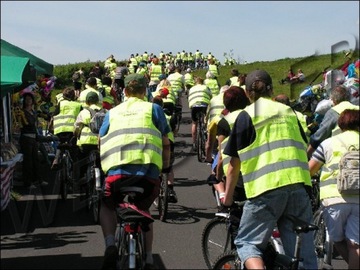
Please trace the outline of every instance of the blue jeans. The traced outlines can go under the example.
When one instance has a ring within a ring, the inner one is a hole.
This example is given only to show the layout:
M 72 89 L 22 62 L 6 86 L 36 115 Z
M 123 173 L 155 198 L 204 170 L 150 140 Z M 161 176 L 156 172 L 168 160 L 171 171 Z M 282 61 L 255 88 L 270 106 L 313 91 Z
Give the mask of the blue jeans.
M 248 201 L 244 204 L 243 214 L 240 222 L 238 234 L 234 242 L 237 248 L 237 251 L 242 262 L 250 258 L 258 258 L 262 256 L 262 250 L 264 250 L 271 236 L 273 229 L 277 225 L 280 232 L 282 242 L 284 246 L 285 253 L 290 256 L 294 256 L 296 237 L 296 233 L 292 230 L 293 224 L 285 215 L 293 215 L 309 223 L 313 223 L 313 219 L 311 205 L 309 197 L 303 185 L 301 184 L 293 184 L 270 191 Z M 306 269 L 317 269 L 317 261 L 315 251 L 313 233 L 309 232 L 302 235 L 302 243 L 300 257 L 304 259 L 303 266 Z

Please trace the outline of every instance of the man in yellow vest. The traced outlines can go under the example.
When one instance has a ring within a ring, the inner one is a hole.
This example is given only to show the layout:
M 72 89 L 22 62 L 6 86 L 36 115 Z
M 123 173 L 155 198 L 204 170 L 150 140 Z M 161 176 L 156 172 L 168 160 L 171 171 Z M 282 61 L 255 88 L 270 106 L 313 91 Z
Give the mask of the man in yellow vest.
M 325 223 L 331 239 L 334 243 L 336 249 L 348 264 L 348 269 L 359 269 L 359 193 L 355 194 L 340 194 L 337 184 L 340 171 L 339 163 L 343 155 L 350 150 L 354 150 L 359 151 L 359 130 L 360 132 L 359 110 L 346 109 L 339 115 L 338 124 L 342 132 L 323 141 L 314 153 L 309 162 L 309 166 L 311 175 L 316 174 L 321 168 L 320 183 L 320 198 L 323 209 L 323 215 Z M 355 167 L 355 174 L 349 172 L 349 176 L 355 179 L 357 171 L 357 179 L 359 180 L 358 168 Z
M 160 182 L 159 178 L 160 172 L 168 173 L 170 166 L 170 143 L 167 135 L 170 130 L 162 108 L 157 104 L 144 101 L 147 84 L 144 76 L 139 74 L 131 74 L 125 77 L 125 94 L 129 99 L 107 112 L 99 133 L 101 165 L 106 176 L 104 186 L 104 193 L 100 213 L 100 221 L 105 241 L 106 250 L 104 256 L 103 269 L 116 269 L 116 261 L 118 254 L 115 244 L 115 232 L 117 222 L 115 212 L 115 207 L 121 198 L 117 188 L 121 186 L 138 186 L 144 188 L 144 193 L 141 200 L 135 202 L 136 207 L 147 212 L 155 199 L 158 195 Z M 149 231 L 145 233 L 146 261 L 145 267 L 151 267 L 153 263 L 152 251 L 153 229 L 153 224 L 149 224 Z
M 310 142 L 307 151 L 309 159 L 312 154 L 322 141 L 332 136 L 340 133 L 340 129 L 338 127 L 337 123 L 340 113 L 346 109 L 355 109 L 359 110 L 359 105 L 355 105 L 349 102 L 350 98 L 350 93 L 348 89 L 344 86 L 338 85 L 331 91 L 330 98 L 333 102 L 334 106 L 326 112 L 322 121 L 320 124 L 319 128 L 314 134 L 310 136 Z
M 255 70 L 246 76 L 246 92 L 252 104 L 246 107 L 237 117 L 223 153 L 231 157 L 226 174 L 226 185 L 224 201 L 224 205 L 230 207 L 233 202 L 233 192 L 238 181 L 241 168 L 246 196 L 249 200 L 245 203 L 237 237 L 234 242 L 241 260 L 247 269 L 265 269 L 261 250 L 265 249 L 274 228 L 278 226 L 286 254 L 292 256 L 295 249 L 295 233 L 292 229 L 293 225 L 289 217 L 291 215 L 309 223 L 313 222 L 311 203 L 305 187 L 311 187 L 311 182 L 306 151 L 306 139 L 302 135 L 296 115 L 290 107 L 270 99 L 273 92 L 271 76 L 265 71 L 261 70 Z M 300 257 L 304 258 L 303 263 L 304 269 L 317 269 L 317 261 L 315 251 L 313 233 L 306 233 L 302 235 L 303 246 Z
M 75 91 L 73 87 L 66 87 L 62 93 L 63 97 L 59 102 L 55 109 L 53 117 L 53 121 L 54 135 L 58 136 L 60 143 L 70 142 L 70 140 L 73 136 L 74 130 L 74 124 L 76 119 L 82 108 L 80 103 L 76 101 Z M 61 152 L 60 149 L 57 149 L 56 154 L 54 160 L 52 164 L 52 169 L 57 169 Z M 72 152 L 72 158 L 74 159 L 75 152 Z

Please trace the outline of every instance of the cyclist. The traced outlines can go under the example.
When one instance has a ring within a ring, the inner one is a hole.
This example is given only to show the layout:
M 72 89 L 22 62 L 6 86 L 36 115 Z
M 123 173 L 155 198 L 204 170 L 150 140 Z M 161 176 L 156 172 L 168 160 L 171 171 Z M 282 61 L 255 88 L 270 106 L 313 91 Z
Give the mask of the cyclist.
M 331 91 L 330 98 L 333 102 L 334 106 L 326 112 L 322 121 L 318 129 L 315 133 L 310 136 L 310 142 L 307 151 L 309 159 L 312 154 L 322 141 L 330 137 L 335 134 L 341 132 L 337 124 L 338 119 L 340 113 L 346 109 L 355 109 L 359 110 L 359 105 L 355 105 L 350 102 L 350 94 L 347 88 L 342 85 L 338 85 Z
M 241 87 L 240 86 L 239 78 L 240 74 L 238 70 L 239 69 L 231 69 L 231 77 L 227 80 L 225 84 L 229 86 L 237 86 Z
M 94 92 L 90 91 L 86 97 L 86 101 L 87 107 L 80 112 L 77 117 L 74 125 L 75 129 L 74 134 L 77 139 L 77 145 L 79 148 L 79 155 L 78 159 L 82 160 L 86 159 L 89 155 L 92 150 L 98 150 L 98 135 L 91 132 L 89 125 L 90 121 L 92 117 L 91 112 L 87 108 L 94 110 L 100 110 L 101 106 L 98 105 L 99 101 L 98 95 Z M 82 166 L 80 169 L 80 175 L 82 176 L 86 170 L 86 166 Z
M 293 230 L 293 225 L 286 215 L 293 215 L 306 222 L 313 223 L 312 212 L 310 199 L 304 186 L 311 186 L 311 180 L 307 161 L 305 135 L 297 119 L 296 115 L 290 107 L 270 99 L 273 91 L 271 76 L 265 70 L 255 70 L 246 76 L 246 91 L 249 98 L 252 103 L 239 113 L 236 119 L 227 144 L 223 153 L 231 157 L 229 163 L 226 175 L 226 184 L 224 202 L 224 206 L 231 206 L 233 202 L 233 194 L 241 170 L 247 200 L 244 206 L 237 236 L 234 241 L 240 258 L 247 269 L 264 269 L 262 254 L 276 225 L 278 226 L 286 255 L 292 256 L 294 251 L 296 234 Z M 303 266 L 307 269 L 317 269 L 317 262 L 314 244 L 313 234 L 309 233 L 303 235 L 302 241 L 307 248 L 301 249 L 300 255 L 303 259 Z
M 63 97 L 56 107 L 53 115 L 53 119 L 54 135 L 58 136 L 60 143 L 66 143 L 66 142 L 70 143 L 70 139 L 73 137 L 74 131 L 74 124 L 76 119 L 82 108 L 80 103 L 76 101 L 75 90 L 73 87 L 68 87 L 63 90 Z M 55 170 L 58 168 L 61 151 L 60 149 L 57 149 L 53 163 L 51 169 Z M 76 154 L 74 151 L 71 151 L 72 157 L 74 161 Z
M 170 143 L 167 135 L 170 131 L 163 110 L 159 105 L 144 101 L 144 97 L 146 93 L 146 82 L 145 77 L 139 74 L 130 74 L 125 79 L 125 94 L 129 99 L 125 102 L 120 104 L 107 113 L 99 133 L 100 137 L 100 151 L 102 168 L 106 176 L 104 184 L 104 194 L 101 205 L 100 214 L 100 221 L 105 241 L 106 248 L 104 257 L 103 268 L 116 268 L 117 250 L 114 237 L 117 223 L 115 212 L 115 206 L 123 199 L 117 191 L 117 186 L 138 186 L 143 187 L 145 191 L 135 204 L 140 209 L 149 212 L 149 208 L 158 195 L 160 182 L 159 177 L 161 169 L 164 168 L 163 172 L 167 173 L 170 166 Z M 153 224 L 149 225 L 149 231 L 145 233 L 146 259 L 146 267 L 151 267 L 153 263 L 152 251 L 153 233 Z
M 168 134 L 168 136 L 170 143 L 170 166 L 168 176 L 169 197 L 169 202 L 173 203 L 177 203 L 178 199 L 176 193 L 174 189 L 174 176 L 173 165 L 175 158 L 174 148 L 175 146 L 174 132 L 175 128 L 175 123 L 171 121 L 171 117 L 172 115 L 168 113 L 165 108 L 165 110 L 164 110 L 167 121 L 167 122 L 171 130 Z M 158 95 L 153 98 L 152 102 L 157 104 L 163 108 L 163 99 L 161 95 Z
M 339 193 L 337 186 L 337 175 L 339 175 L 339 162 L 342 155 L 347 152 L 351 146 L 358 150 L 359 148 L 359 111 L 346 109 L 339 115 L 338 124 L 342 132 L 323 141 L 313 154 L 309 162 L 309 166 L 311 175 L 316 174 L 322 167 L 320 178 L 320 197 L 323 210 L 323 216 L 331 239 L 334 243 L 336 249 L 348 264 L 348 269 L 359 269 L 359 195 L 343 195 Z
M 103 95 L 98 91 L 97 81 L 95 77 L 89 77 L 85 86 L 86 89 L 81 92 L 79 97 L 78 100 L 81 104 L 83 108 L 87 107 L 86 99 L 87 95 L 89 92 L 93 92 L 97 94 L 98 96 L 98 100 L 99 106 L 102 106 L 103 99 Z
M 159 59 L 155 57 L 155 58 L 152 59 L 152 64 L 149 69 L 149 75 L 150 79 L 149 86 L 151 92 L 153 92 L 155 91 L 157 86 L 159 83 L 160 82 L 159 77 L 162 74 L 164 74 L 164 68 L 159 63 Z
M 189 67 L 186 71 L 186 72 L 184 76 L 185 92 L 186 95 L 188 95 L 188 92 L 191 87 L 195 85 L 195 82 L 190 68 Z
M 190 88 L 188 97 L 189 107 L 191 111 L 192 127 L 191 126 L 192 140 L 192 150 L 195 151 L 196 147 L 195 143 L 196 139 L 197 120 L 197 115 L 199 112 L 203 112 L 205 116 L 206 115 L 207 107 L 209 104 L 212 97 L 211 91 L 205 84 L 204 86 L 204 81 L 201 77 L 197 77 L 195 81 L 195 85 L 191 88 Z M 195 105 L 207 105 L 203 107 L 198 107 Z
M 211 90 L 212 96 L 214 96 L 218 95 L 220 90 L 220 86 L 217 79 L 216 79 L 214 75 L 211 71 L 207 71 L 206 75 L 206 79 L 204 80 L 204 84 Z

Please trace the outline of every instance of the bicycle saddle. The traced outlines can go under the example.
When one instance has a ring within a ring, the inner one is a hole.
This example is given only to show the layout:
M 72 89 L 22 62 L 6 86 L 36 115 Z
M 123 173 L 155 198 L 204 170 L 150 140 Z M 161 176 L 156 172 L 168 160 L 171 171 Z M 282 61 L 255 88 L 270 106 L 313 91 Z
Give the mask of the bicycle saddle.
M 291 215 L 287 215 L 287 218 L 292 221 L 293 225 L 293 229 L 296 233 L 307 232 L 311 231 L 318 230 L 318 226 L 317 226 L 313 224 L 308 223 L 300 219 L 295 216 Z

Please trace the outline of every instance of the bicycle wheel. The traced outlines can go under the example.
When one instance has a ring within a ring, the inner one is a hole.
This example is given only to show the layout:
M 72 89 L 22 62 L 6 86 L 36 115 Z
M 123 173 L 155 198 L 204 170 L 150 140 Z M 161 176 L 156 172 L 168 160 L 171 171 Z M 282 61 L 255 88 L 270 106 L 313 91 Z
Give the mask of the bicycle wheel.
M 160 189 L 160 193 L 158 197 L 158 203 L 159 219 L 164 222 L 166 221 L 166 219 L 168 208 L 168 194 L 169 192 L 167 180 L 167 175 L 163 173 L 162 177 Z
M 95 224 L 99 224 L 99 220 L 100 204 L 100 192 L 98 190 L 94 189 L 93 188 L 93 193 L 91 197 L 91 202 L 92 214 L 93 220 Z
M 123 224 L 120 224 L 117 229 L 116 236 L 118 252 L 119 255 L 117 263 L 117 269 L 128 269 L 128 242 L 128 234 L 125 233 L 123 226 Z
M 212 265 L 218 257 L 225 252 L 231 250 L 231 236 L 228 227 L 226 218 L 222 217 L 215 217 L 207 223 L 203 231 L 201 238 L 201 243 L 203 256 L 206 264 L 209 269 L 213 266 Z
M 68 193 L 68 189 L 67 185 L 68 179 L 68 172 L 67 174 L 68 168 L 68 160 L 65 155 L 62 159 L 61 163 L 60 178 L 60 195 L 62 200 L 64 201 L 67 199 Z
M 241 269 L 241 262 L 236 251 L 237 250 L 231 250 L 223 253 L 215 260 L 214 265 L 209 268 L 210 269 Z
M 331 265 L 332 253 L 332 243 L 329 238 L 326 228 L 324 220 L 322 215 L 322 211 L 323 210 L 319 209 L 314 213 L 314 224 L 318 226 L 318 230 L 314 231 L 314 239 L 315 249 L 317 256 L 318 265 L 319 269 L 323 269 L 325 266 L 325 268 L 330 265 Z
M 203 118 L 202 113 L 199 117 L 198 123 L 197 124 L 196 141 L 197 153 L 198 161 L 200 162 L 204 162 L 205 159 L 204 152 L 203 148 L 205 144 L 203 140 L 204 139 L 203 134 Z
M 142 231 L 140 234 L 140 231 L 137 235 L 137 247 L 136 251 L 137 255 L 137 259 L 136 263 L 137 269 L 142 269 L 145 264 L 145 255 L 146 257 L 145 250 L 146 250 L 145 247 L 144 233 Z

